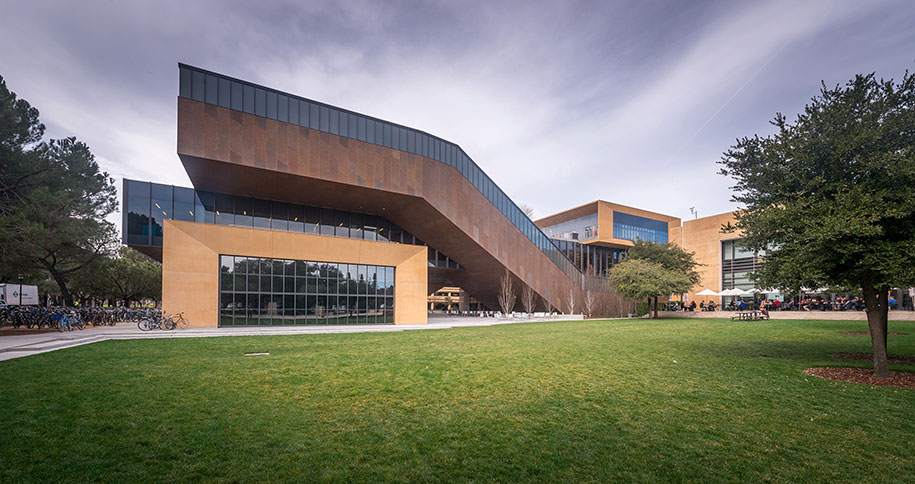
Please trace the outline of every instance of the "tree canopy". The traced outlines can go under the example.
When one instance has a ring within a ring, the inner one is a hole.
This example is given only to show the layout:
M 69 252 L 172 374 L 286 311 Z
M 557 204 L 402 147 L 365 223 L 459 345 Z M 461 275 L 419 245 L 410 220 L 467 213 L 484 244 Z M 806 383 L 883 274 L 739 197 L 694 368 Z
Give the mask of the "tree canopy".
M 69 277 L 90 265 L 100 257 L 113 251 L 117 244 L 114 226 L 103 219 L 117 209 L 117 197 L 113 179 L 101 170 L 88 147 L 74 138 L 41 141 L 45 127 L 39 123 L 38 111 L 6 88 L 5 81 L 0 77 L 0 174 L 0 244 L 5 250 L 0 263 L 0 274 L 7 276 L 18 273 L 47 273 L 58 285 L 66 304 L 72 304 L 72 296 L 66 285 Z
M 86 270 L 82 271 L 74 278 L 73 283 L 75 290 L 95 297 L 120 301 L 127 307 L 132 302 L 144 299 L 152 299 L 157 301 L 161 299 L 161 279 L 162 269 L 161 264 L 133 249 L 126 247 L 121 247 L 117 257 L 107 257 L 99 260 Z
M 625 259 L 610 270 L 609 277 L 611 284 L 627 298 L 654 300 L 654 317 L 657 317 L 657 301 L 659 297 L 677 293 L 687 292 L 700 281 L 700 276 L 696 270 L 697 264 L 693 253 L 685 251 L 677 245 L 670 243 L 657 243 L 638 240 L 627 252 Z
M 664 269 L 682 273 L 692 285 L 684 291 L 671 291 L 675 292 L 686 292 L 694 285 L 699 284 L 701 278 L 696 269 L 698 265 L 692 252 L 687 252 L 677 245 L 669 242 L 665 243 L 658 243 L 640 240 L 636 240 L 626 253 L 627 260 L 647 260 L 660 264 Z
M 764 265 L 754 276 L 761 286 L 785 288 L 843 286 L 863 291 L 874 348 L 876 376 L 888 376 L 886 357 L 887 294 L 890 288 L 915 286 L 915 108 L 915 76 L 907 72 L 900 82 L 877 80 L 874 74 L 856 76 L 843 86 L 828 87 L 824 85 L 793 123 L 779 112 L 772 121 L 777 133 L 764 137 L 757 136 L 741 138 L 722 156 L 720 173 L 735 180 L 733 200 L 745 207 L 736 214 L 736 224 L 727 230 L 740 230 L 744 247 L 765 252 Z

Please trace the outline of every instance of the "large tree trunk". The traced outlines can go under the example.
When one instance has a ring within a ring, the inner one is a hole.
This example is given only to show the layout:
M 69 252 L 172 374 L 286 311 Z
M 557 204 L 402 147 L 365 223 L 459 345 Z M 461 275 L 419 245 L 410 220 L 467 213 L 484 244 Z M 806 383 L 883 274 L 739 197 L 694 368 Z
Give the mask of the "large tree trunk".
M 47 269 L 49 273 L 58 285 L 61 293 L 61 297 L 65 306 L 73 306 L 73 296 L 68 289 L 65 281 L 64 276 L 55 270 L 51 269 Z
M 887 354 L 888 308 L 888 287 L 874 288 L 872 284 L 866 283 L 862 288 L 865 301 L 867 318 L 872 342 L 874 367 L 875 371 L 874 376 L 878 378 L 889 378 Z

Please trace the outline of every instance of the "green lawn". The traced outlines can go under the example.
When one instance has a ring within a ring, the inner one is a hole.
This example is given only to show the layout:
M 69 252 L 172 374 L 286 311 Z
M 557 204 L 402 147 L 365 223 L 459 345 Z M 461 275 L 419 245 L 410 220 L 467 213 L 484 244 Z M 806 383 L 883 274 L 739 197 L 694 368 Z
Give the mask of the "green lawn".
M 374 482 L 385 481 L 430 482 L 915 482 L 915 390 L 838 383 L 806 376 L 801 370 L 811 366 L 870 366 L 868 361 L 832 359 L 829 352 L 869 352 L 869 338 L 836 333 L 867 328 L 865 322 L 779 321 L 743 323 L 718 320 L 629 320 L 505 325 L 489 327 L 391 333 L 109 341 L 0 363 L 0 482 Z M 915 323 L 890 322 L 890 330 L 909 334 L 890 337 L 890 354 L 915 354 Z M 891 369 L 915 371 L 915 364 L 891 364 Z M 243 357 L 244 352 L 270 351 L 268 357 Z

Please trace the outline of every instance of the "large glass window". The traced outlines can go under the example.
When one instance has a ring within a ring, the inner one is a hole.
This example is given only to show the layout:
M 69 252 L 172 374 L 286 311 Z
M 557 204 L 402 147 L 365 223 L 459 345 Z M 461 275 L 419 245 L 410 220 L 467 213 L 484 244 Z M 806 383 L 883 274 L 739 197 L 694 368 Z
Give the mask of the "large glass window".
M 195 216 L 194 212 L 195 208 L 195 199 L 194 190 L 192 189 L 180 187 L 174 187 L 174 198 L 173 207 L 174 219 L 185 221 L 195 221 Z
M 219 326 L 248 325 L 357 324 L 393 323 L 395 268 L 387 266 L 380 266 L 220 255 Z
M 206 75 L 206 103 L 215 105 L 218 104 L 218 80 L 215 76 L 211 75 Z
M 597 225 L 598 227 L 597 213 L 593 213 L 588 215 L 556 224 L 542 229 L 547 235 L 552 238 L 571 240 L 579 240 L 586 241 L 597 237 Z
M 125 208 L 125 221 L 126 227 L 124 240 L 127 244 L 150 245 L 150 184 L 146 183 L 129 180 L 125 180 L 124 184 L 126 199 Z
M 273 92 L 267 92 L 266 99 L 266 117 L 273 119 L 277 119 L 278 107 L 277 109 L 278 98 L 277 94 Z
M 748 291 L 752 290 L 755 286 L 751 279 L 752 272 L 758 270 L 761 263 L 761 257 L 753 251 L 745 249 L 740 243 L 740 239 L 721 241 L 722 264 L 722 289 L 731 289 L 736 288 Z
M 237 82 L 231 82 L 231 107 L 233 110 L 242 111 L 244 110 L 243 97 L 243 85 Z
M 613 211 L 613 238 L 635 241 L 640 240 L 661 243 L 666 243 L 668 240 L 668 223 L 660 221 L 621 212 Z
M 255 88 L 255 105 L 254 114 L 258 116 L 266 117 L 266 91 L 263 89 Z
M 219 106 L 226 108 L 231 108 L 231 92 L 230 81 L 227 79 L 219 78 L 218 83 L 218 90 Z
M 201 72 L 197 71 L 193 71 L 192 76 L 192 99 L 198 101 L 205 102 L 205 74 Z
M 151 205 L 151 225 L 152 245 L 161 245 L 163 233 L 163 221 L 167 219 L 173 219 L 172 205 L 173 201 L 173 186 L 150 183 Z
M 255 89 L 251 86 L 245 85 L 243 89 L 243 111 L 250 114 L 254 114 L 255 110 Z
M 247 197 L 235 197 L 234 206 L 234 221 L 233 225 L 248 227 L 252 226 L 253 218 L 252 216 L 253 212 L 253 200 Z

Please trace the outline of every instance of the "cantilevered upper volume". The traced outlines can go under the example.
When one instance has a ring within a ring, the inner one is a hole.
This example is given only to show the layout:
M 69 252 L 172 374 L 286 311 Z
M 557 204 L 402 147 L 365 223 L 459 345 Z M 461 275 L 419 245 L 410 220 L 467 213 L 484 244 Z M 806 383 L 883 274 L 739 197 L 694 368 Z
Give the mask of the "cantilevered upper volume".
M 535 223 L 552 239 L 576 240 L 582 243 L 626 249 L 631 246 L 636 239 L 661 243 L 668 242 L 669 234 L 679 229 L 681 222 L 679 218 L 601 200 L 598 200 L 539 219 Z
M 256 199 L 327 208 L 380 217 L 400 227 L 455 262 L 460 268 L 429 268 L 429 291 L 445 285 L 459 285 L 485 304 L 495 309 L 500 276 L 506 271 L 557 306 L 569 289 L 581 283 L 581 272 L 459 146 L 424 132 L 190 66 L 180 63 L 180 89 L 178 103 L 178 153 L 196 189 Z

